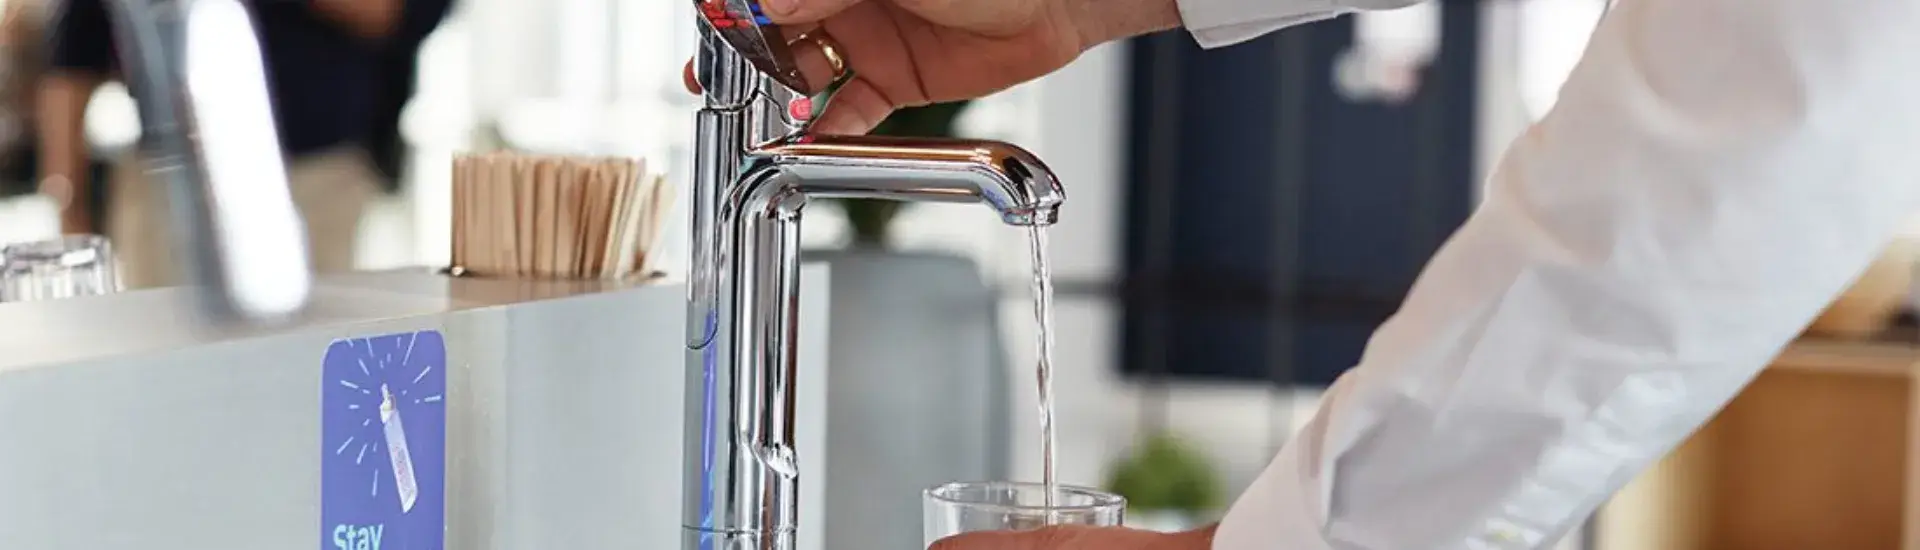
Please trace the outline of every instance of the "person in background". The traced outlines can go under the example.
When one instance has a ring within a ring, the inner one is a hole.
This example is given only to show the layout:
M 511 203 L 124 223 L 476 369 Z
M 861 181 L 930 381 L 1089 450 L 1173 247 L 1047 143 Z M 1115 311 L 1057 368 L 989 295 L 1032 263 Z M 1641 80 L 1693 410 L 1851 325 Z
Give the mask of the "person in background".
M 1373 334 L 1358 364 L 1328 389 L 1316 414 L 1215 526 L 1169 535 L 1113 527 L 963 535 L 934 544 L 935 550 L 1543 550 L 1576 528 L 1602 503 L 1719 410 L 1871 263 L 1920 209 L 1920 0 L 1618 0 L 1604 18 L 1551 112 L 1516 140 L 1493 171 L 1477 210 L 1428 263 L 1399 310 Z M 1093 45 L 1183 26 L 1204 47 L 1223 47 L 1295 25 L 1361 10 L 1400 8 L 1406 0 L 768 0 L 765 14 L 812 39 L 798 42 L 797 60 L 816 86 L 834 78 L 829 46 L 852 75 L 815 123 L 825 133 L 865 133 L 896 108 L 984 95 L 1057 70 Z
M 412 28 L 395 33 L 395 39 L 384 48 L 381 62 L 385 76 L 381 80 L 376 101 L 375 118 L 364 144 L 376 170 L 383 178 L 387 192 L 397 192 L 408 160 L 408 150 L 401 131 L 402 115 L 408 103 L 414 97 L 421 49 L 424 42 L 449 14 L 453 6 L 451 0 L 438 0 L 421 4 L 418 16 L 407 22 Z
M 249 2 L 255 17 L 280 136 L 287 158 L 292 197 L 305 222 L 314 269 L 325 273 L 353 269 L 361 217 L 382 186 L 364 143 L 380 126 L 394 74 L 390 59 L 415 55 L 420 43 L 448 13 L 451 0 L 265 0 Z M 82 132 L 85 109 L 94 91 L 116 68 L 111 21 L 104 0 L 63 0 L 52 19 L 49 73 L 41 79 L 38 108 L 43 192 L 60 199 L 64 233 L 107 233 L 118 251 L 127 288 L 172 285 L 180 281 L 165 210 L 166 193 L 145 181 L 134 158 L 117 163 L 110 187 L 115 199 L 109 227 L 102 228 L 88 208 L 96 201 L 80 171 L 87 147 Z
M 44 0 L 10 0 L 5 3 L 4 15 L 0 22 L 0 48 L 4 48 L 4 56 L 0 58 L 0 85 L 4 85 L 4 97 L 0 97 L 0 155 L 0 168 L 4 168 L 5 181 L 0 183 L 0 198 L 19 193 L 13 186 L 25 183 L 29 189 L 36 176 L 31 158 L 35 153 L 34 140 L 38 138 L 33 127 L 37 80 L 45 68 L 44 35 L 46 23 L 46 8 Z
M 0 67 L 0 198 L 36 192 L 39 175 L 36 115 L 38 82 L 47 66 L 46 33 L 50 0 L 5 0 L 4 18 L 0 20 L 0 49 L 4 49 Z M 104 177 L 107 166 L 96 158 L 89 157 L 88 166 L 89 179 L 96 182 Z M 105 217 L 105 205 L 96 200 L 89 214 L 97 219 Z
M 0 85 L 4 85 L 4 96 L 0 105 L 0 151 L 6 178 L 5 185 L 34 181 L 33 164 L 28 160 L 34 153 L 35 131 L 33 127 L 37 80 L 44 70 L 44 34 L 46 23 L 46 8 L 44 0 L 10 0 L 5 3 L 4 18 L 0 20 L 0 48 L 4 48 L 4 66 L 0 66 Z M 13 189 L 7 189 L 0 197 L 11 196 Z

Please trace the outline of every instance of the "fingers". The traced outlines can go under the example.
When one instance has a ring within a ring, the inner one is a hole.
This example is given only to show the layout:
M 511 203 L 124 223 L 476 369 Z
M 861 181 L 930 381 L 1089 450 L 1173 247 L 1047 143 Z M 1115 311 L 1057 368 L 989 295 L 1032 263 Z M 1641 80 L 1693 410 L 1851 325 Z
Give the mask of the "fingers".
M 843 52 L 843 48 L 829 36 L 817 29 L 809 33 L 804 33 L 790 43 L 790 49 L 806 80 L 810 90 L 824 90 L 848 71 L 848 64 Z
M 855 79 L 843 86 L 834 94 L 824 113 L 809 128 L 815 133 L 839 135 L 861 135 L 871 130 L 892 113 L 896 105 L 877 90 L 871 82 Z M 830 62 L 816 49 L 800 62 L 811 86 L 824 87 L 834 79 L 834 72 Z M 690 93 L 699 94 L 703 90 L 694 76 L 691 60 L 682 69 L 683 84 Z
M 874 69 L 873 78 L 856 77 L 841 86 L 833 95 L 825 109 L 811 124 L 809 131 L 821 134 L 858 135 L 867 133 L 900 106 L 925 104 L 924 96 L 911 72 L 911 61 L 897 44 L 885 41 L 892 32 L 873 19 L 886 17 L 873 3 L 854 9 L 835 21 L 838 26 L 830 33 L 821 25 L 803 24 L 782 27 L 796 61 L 810 89 L 822 90 L 852 71 L 858 74 L 855 65 Z M 683 83 L 690 92 L 699 93 L 701 89 L 690 63 L 682 69 Z M 909 67 L 904 72 L 898 67 Z
M 810 128 L 813 133 L 835 135 L 860 135 L 869 132 L 889 115 L 897 105 L 880 92 L 869 80 L 856 77 L 840 87 L 832 96 L 823 113 L 814 120 Z
M 802 24 L 782 28 L 793 54 L 812 90 L 823 90 L 846 71 L 846 61 L 836 46 L 832 52 L 821 44 L 822 40 L 832 43 L 831 38 L 817 37 L 810 38 L 808 34 L 818 31 L 820 25 Z M 694 72 L 693 61 L 689 59 L 683 67 L 682 75 L 684 87 L 691 93 L 698 94 L 703 90 Z

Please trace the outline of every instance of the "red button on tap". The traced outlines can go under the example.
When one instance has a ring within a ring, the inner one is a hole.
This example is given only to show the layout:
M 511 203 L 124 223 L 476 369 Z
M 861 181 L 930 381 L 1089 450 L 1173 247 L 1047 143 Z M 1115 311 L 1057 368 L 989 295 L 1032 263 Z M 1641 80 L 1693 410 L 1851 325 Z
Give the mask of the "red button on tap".
M 813 105 L 810 97 L 800 97 L 792 100 L 788 106 L 790 118 L 799 121 L 805 121 L 810 119 L 813 112 Z

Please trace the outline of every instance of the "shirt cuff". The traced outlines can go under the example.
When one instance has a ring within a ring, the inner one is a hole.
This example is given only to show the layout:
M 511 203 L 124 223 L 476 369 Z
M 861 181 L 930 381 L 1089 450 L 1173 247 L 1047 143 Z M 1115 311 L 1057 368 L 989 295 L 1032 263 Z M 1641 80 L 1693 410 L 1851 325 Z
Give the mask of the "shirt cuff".
M 1312 478 L 1304 468 L 1302 455 L 1310 445 L 1298 438 L 1286 446 L 1269 466 L 1229 510 L 1216 528 L 1212 550 L 1335 550 L 1323 535 L 1322 513 L 1310 506 L 1324 491 L 1307 483 Z
M 1336 5 L 1338 0 L 1293 0 L 1271 1 L 1227 0 L 1178 0 L 1178 6 L 1184 26 L 1203 48 L 1217 48 L 1244 42 L 1286 27 L 1334 18 L 1355 11 L 1351 8 Z

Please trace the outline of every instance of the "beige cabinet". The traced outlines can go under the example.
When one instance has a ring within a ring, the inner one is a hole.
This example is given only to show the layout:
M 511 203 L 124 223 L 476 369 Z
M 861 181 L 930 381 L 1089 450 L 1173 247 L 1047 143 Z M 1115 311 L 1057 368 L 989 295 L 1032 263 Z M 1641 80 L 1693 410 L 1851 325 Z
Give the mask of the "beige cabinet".
M 1636 480 L 1604 508 L 1595 526 L 1597 550 L 1920 550 L 1920 434 L 1916 434 L 1920 403 L 1920 348 L 1910 344 L 1806 341 L 1794 344 L 1717 416 L 1667 458 Z

